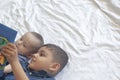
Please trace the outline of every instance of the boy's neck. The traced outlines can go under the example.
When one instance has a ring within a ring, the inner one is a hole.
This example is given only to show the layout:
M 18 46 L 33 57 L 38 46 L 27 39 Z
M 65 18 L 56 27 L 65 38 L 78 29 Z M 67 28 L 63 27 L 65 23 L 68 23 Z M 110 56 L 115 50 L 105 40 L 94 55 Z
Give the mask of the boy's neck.
M 36 74 L 36 76 L 44 78 L 48 78 L 53 77 L 49 75 L 46 71 L 42 70 L 38 71 L 34 71 L 34 70 L 28 67 L 28 69 L 31 73 L 32 74 Z

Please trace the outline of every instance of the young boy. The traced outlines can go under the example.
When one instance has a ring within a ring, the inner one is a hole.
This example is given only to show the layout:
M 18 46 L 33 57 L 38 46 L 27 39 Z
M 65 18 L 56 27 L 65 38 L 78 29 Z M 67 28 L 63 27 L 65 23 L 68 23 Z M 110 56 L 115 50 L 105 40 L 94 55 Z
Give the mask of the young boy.
M 15 43 L 19 56 L 18 56 L 21 63 L 21 64 L 25 64 L 23 63 L 28 62 L 29 58 L 31 58 L 32 54 L 38 51 L 38 50 L 44 43 L 43 39 L 41 35 L 35 32 L 29 32 L 25 33 L 20 39 L 18 39 Z M 12 72 L 11 66 L 9 65 L 7 65 L 4 69 L 4 73 L 7 73 Z
M 24 72 L 22 67 L 21 66 L 17 56 L 18 56 L 17 53 L 17 48 L 14 44 L 10 43 L 2 49 L 1 53 L 4 54 L 11 65 L 11 66 L 13 70 L 14 75 L 5 76 L 5 80 L 55 80 L 54 79 L 53 77 L 59 73 L 64 67 L 67 63 L 68 61 L 68 57 L 64 50 L 57 46 L 52 44 L 48 44 L 44 45 L 39 49 L 37 53 L 33 54 L 32 60 L 31 61 L 28 65 L 24 64 L 24 66 L 26 66 L 24 70 L 26 71 Z M 14 78 L 15 76 L 15 79 Z

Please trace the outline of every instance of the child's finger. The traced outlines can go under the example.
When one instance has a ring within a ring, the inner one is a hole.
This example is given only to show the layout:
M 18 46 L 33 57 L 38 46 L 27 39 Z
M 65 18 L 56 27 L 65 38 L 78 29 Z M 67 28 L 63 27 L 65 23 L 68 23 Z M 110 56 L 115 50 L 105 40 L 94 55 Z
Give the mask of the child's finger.
M 7 54 L 11 55 L 13 52 L 13 51 L 6 49 L 4 49 L 0 52 L 4 55 L 8 55 Z
M 7 46 L 6 46 L 0 51 L 7 51 L 5 50 L 13 51 L 16 50 L 11 47 Z
M 14 49 L 16 49 L 16 48 L 15 44 L 11 43 L 7 43 L 9 44 L 5 45 Z
M 10 51 L 15 50 L 16 50 L 16 46 L 13 44 L 9 44 L 5 46 L 1 49 L 3 50 L 7 49 L 8 50 L 12 50 Z
M 17 54 L 17 50 L 15 45 L 11 44 L 7 44 L 9 45 L 4 46 L 2 50 L 1 51 L 3 55 L 7 56 L 8 55 L 12 55 L 10 56 Z
M 18 56 L 17 55 L 15 51 L 6 50 L 4 50 L 0 52 L 4 55 L 4 56 L 13 58 L 14 56 Z
M 14 61 L 17 60 L 17 56 L 19 56 L 12 51 L 6 50 L 5 51 L 1 51 L 2 54 L 7 58 L 8 62 Z

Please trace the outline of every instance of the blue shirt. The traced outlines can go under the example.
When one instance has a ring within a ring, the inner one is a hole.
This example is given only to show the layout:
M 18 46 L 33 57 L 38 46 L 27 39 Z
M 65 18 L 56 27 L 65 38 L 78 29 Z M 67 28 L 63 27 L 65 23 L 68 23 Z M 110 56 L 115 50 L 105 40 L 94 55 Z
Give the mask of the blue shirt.
M 20 62 L 27 62 L 29 59 L 28 58 L 24 56 L 19 54 L 18 57 Z
M 24 66 L 25 68 L 24 64 L 28 62 L 29 59 L 27 57 L 20 55 L 18 55 L 19 60 L 24 70 L 25 69 Z M 3 71 L 5 70 L 0 70 L 0 80 L 4 80 L 1 78 L 3 78 L 5 74 L 4 73 Z M 13 76 L 13 73 L 11 72 L 7 74 L 11 75 L 12 74 Z M 2 66 L 5 66 L 9 63 L 8 62 L 4 63 L 7 64 Z
M 23 56 L 19 56 L 20 62 L 23 68 L 23 69 L 28 77 L 29 79 L 30 80 L 55 80 L 55 79 L 48 75 L 47 72 L 43 71 L 44 70 L 38 71 L 34 71 L 30 69 L 28 69 L 27 65 L 28 67 L 28 59 L 27 58 Z M 15 80 L 15 78 L 13 74 L 14 73 L 8 73 L 8 74 L 4 76 L 4 80 Z

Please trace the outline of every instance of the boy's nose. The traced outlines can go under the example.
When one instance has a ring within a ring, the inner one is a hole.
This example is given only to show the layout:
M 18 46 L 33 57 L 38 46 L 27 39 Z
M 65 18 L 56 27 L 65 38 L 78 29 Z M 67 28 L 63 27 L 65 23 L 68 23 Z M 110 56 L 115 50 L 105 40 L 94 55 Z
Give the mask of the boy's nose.
M 37 55 L 37 53 L 35 53 L 34 52 L 33 57 L 36 57 Z
M 22 41 L 18 41 L 18 45 L 22 44 Z

